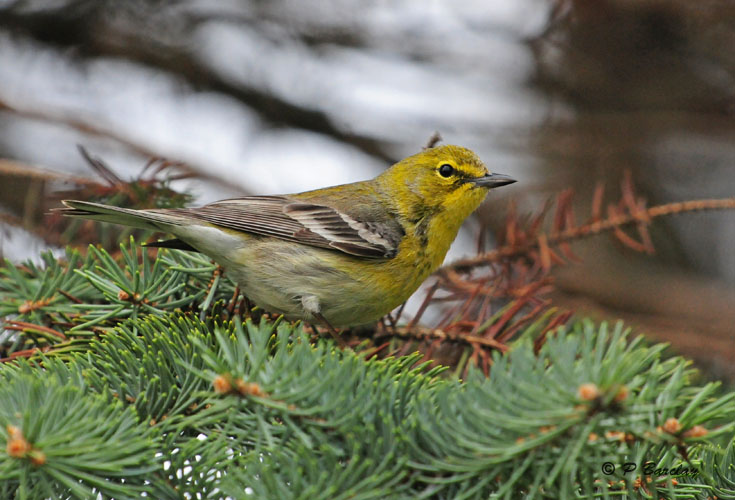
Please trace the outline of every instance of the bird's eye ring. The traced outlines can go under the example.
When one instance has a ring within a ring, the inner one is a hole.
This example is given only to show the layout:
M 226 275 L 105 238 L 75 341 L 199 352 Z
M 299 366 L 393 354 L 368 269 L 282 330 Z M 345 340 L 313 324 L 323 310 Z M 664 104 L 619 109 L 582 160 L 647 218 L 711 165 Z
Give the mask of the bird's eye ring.
M 447 164 L 443 164 L 439 167 L 438 171 L 441 176 L 446 178 L 450 177 L 454 173 L 454 169 L 451 165 Z

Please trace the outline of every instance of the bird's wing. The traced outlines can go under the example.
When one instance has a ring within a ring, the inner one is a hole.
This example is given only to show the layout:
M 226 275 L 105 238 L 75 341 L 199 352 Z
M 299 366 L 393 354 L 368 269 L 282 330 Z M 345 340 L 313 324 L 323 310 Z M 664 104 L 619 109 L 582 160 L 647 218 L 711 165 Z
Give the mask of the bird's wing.
M 172 210 L 223 228 L 293 241 L 312 246 L 336 250 L 355 256 L 367 258 L 391 258 L 396 254 L 398 245 L 404 234 L 403 229 L 397 220 L 390 218 L 379 221 L 369 220 L 356 214 L 352 209 L 350 214 L 325 205 L 299 201 L 282 196 L 252 196 L 220 201 L 198 208 Z

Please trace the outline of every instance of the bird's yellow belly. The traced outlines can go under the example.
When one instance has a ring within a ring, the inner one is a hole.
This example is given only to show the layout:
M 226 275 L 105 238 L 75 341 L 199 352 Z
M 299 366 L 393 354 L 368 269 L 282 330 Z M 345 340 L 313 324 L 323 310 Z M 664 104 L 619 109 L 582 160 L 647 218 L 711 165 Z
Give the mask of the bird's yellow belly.
M 370 273 L 362 272 L 365 260 L 329 250 L 265 238 L 252 238 L 248 243 L 229 252 L 222 264 L 227 272 L 238 284 L 245 295 L 257 305 L 268 311 L 282 314 L 289 319 L 314 320 L 314 308 L 335 327 L 364 324 L 378 319 L 404 302 L 419 286 L 432 271 L 430 261 L 412 256 L 412 264 L 407 266 L 396 259 L 369 261 Z

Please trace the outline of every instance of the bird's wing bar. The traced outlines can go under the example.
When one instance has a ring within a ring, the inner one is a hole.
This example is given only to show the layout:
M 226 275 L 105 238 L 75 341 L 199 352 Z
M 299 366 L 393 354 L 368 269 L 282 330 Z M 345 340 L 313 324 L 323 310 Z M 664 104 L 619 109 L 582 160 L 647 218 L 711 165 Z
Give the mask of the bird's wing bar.
M 380 223 L 358 220 L 329 206 L 295 201 L 285 197 L 273 196 L 253 196 L 220 201 L 200 208 L 175 210 L 194 218 L 225 228 L 254 234 L 279 238 L 313 246 L 337 250 L 355 256 L 367 258 L 392 258 L 397 250 L 398 242 L 394 236 L 396 230 Z

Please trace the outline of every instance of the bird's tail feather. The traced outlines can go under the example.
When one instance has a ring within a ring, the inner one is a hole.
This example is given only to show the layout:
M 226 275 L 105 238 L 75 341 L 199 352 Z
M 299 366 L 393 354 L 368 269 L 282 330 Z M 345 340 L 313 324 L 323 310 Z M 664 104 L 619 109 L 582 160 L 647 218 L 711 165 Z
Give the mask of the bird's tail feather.
M 65 200 L 61 202 L 67 207 L 52 210 L 65 216 L 88 219 L 124 225 L 144 229 L 160 231 L 166 231 L 172 226 L 180 225 L 187 222 L 187 217 L 173 214 L 163 210 L 139 210 L 123 208 L 90 202 L 71 200 Z

